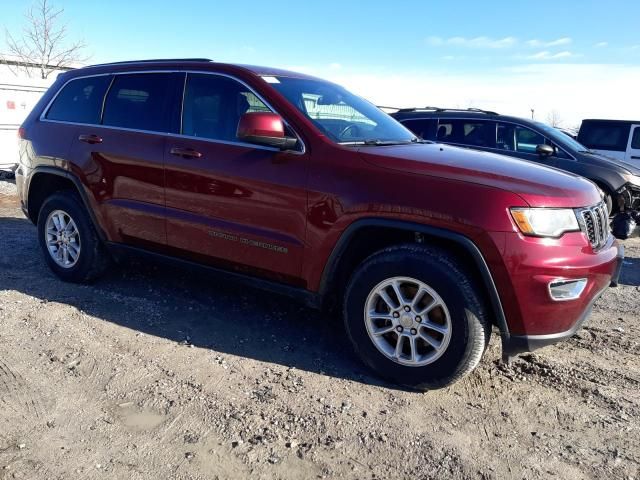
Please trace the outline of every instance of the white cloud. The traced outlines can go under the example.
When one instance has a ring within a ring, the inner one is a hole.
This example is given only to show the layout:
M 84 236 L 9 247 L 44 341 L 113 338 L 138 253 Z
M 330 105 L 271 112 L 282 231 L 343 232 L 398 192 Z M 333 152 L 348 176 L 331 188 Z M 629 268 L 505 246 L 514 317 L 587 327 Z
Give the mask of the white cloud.
M 342 68 L 342 65 L 339 63 L 336 62 L 329 64 L 329 68 L 333 70 L 338 70 Z
M 562 37 L 557 39 L 549 41 L 543 41 L 536 39 L 530 40 L 526 42 L 530 47 L 539 48 L 549 48 L 571 44 L 573 40 L 569 37 Z
M 599 42 L 594 45 L 594 47 L 599 48 L 603 48 L 608 46 L 609 45 L 608 42 L 604 41 L 603 42 Z
M 542 51 L 532 55 L 525 57 L 532 60 L 552 60 L 565 58 L 576 57 L 577 55 L 569 51 L 563 51 L 555 53 L 548 51 Z
M 542 63 L 497 69 L 492 72 L 462 73 L 440 70 L 389 72 L 371 69 L 377 73 L 361 73 L 346 71 L 317 70 L 312 73 L 336 82 L 377 104 L 404 107 L 420 105 L 434 105 L 457 108 L 477 107 L 523 117 L 531 117 L 530 109 L 534 107 L 537 119 L 545 119 L 548 113 L 555 109 L 568 127 L 577 126 L 583 118 L 636 118 L 640 109 L 640 97 L 630 96 L 640 82 L 640 66 L 601 64 Z
M 427 44 L 434 46 L 441 46 L 445 45 L 468 48 L 491 49 L 495 49 L 508 48 L 516 45 L 519 41 L 514 37 L 492 38 L 484 36 L 475 37 L 471 38 L 458 36 L 448 38 L 444 38 L 435 36 L 431 36 L 426 39 Z

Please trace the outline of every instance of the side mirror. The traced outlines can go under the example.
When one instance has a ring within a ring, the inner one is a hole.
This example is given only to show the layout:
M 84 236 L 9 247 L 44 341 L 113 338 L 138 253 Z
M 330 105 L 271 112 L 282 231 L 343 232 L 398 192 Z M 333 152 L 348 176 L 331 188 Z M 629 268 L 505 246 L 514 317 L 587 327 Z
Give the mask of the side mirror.
M 536 146 L 536 153 L 542 157 L 546 157 L 550 156 L 554 154 L 554 149 L 552 146 L 544 144 L 540 144 Z
M 283 120 L 279 115 L 269 112 L 250 112 L 244 114 L 240 119 L 237 130 L 237 138 L 246 142 L 278 148 L 282 150 L 294 149 L 298 142 L 297 138 L 289 137 L 285 136 L 285 130 Z

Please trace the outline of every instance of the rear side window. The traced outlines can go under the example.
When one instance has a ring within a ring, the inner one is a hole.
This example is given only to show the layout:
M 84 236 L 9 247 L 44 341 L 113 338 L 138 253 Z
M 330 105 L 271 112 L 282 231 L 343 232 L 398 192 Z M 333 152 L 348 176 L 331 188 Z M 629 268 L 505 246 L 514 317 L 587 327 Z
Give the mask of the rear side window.
M 105 75 L 73 80 L 66 84 L 57 96 L 46 114 L 46 119 L 76 123 L 99 124 L 103 100 L 105 94 L 111 80 L 111 76 Z
M 182 134 L 188 136 L 227 141 L 237 141 L 237 129 L 240 118 L 246 113 L 255 112 L 270 112 L 269 108 L 245 86 L 234 80 L 223 76 L 203 74 L 189 74 L 184 95 L 182 125 Z
M 401 123 L 411 130 L 415 134 L 420 137 L 424 139 L 431 140 L 435 140 L 436 134 L 436 129 L 437 119 L 410 119 L 408 120 L 403 120 Z
M 627 146 L 630 125 L 622 123 L 594 122 L 586 122 L 585 120 L 580 131 L 578 141 L 589 148 L 598 150 L 621 151 L 625 151 Z
M 495 147 L 495 122 L 479 120 L 440 120 L 436 136 L 438 141 L 445 142 L 459 143 L 464 145 L 489 148 Z
M 453 122 L 444 120 L 439 120 L 438 127 L 436 133 L 436 140 L 439 142 L 455 142 L 454 129 Z
M 168 104 L 172 95 L 170 74 L 154 73 L 146 74 L 117 75 L 106 98 L 103 119 L 104 125 L 141 130 L 156 131 L 169 131 Z
M 493 122 L 481 121 L 460 121 L 459 129 L 462 136 L 461 143 L 471 146 L 486 147 L 494 147 L 493 142 L 495 138 L 495 125 Z
M 640 149 L 640 127 L 635 127 L 634 129 L 632 141 L 631 148 L 636 149 Z

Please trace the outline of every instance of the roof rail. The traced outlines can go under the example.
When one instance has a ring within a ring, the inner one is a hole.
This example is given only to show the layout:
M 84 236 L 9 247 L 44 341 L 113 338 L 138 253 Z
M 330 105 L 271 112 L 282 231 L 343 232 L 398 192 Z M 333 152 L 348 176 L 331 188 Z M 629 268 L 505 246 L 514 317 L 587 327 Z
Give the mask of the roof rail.
M 100 64 L 89 65 L 90 67 L 103 66 L 116 65 L 136 63 L 151 63 L 174 62 L 213 62 L 213 60 L 208 58 L 169 58 L 165 59 L 154 59 L 132 60 L 113 62 L 102 63 Z
M 460 109 L 452 108 L 445 108 L 439 107 L 427 106 L 425 107 L 419 107 L 403 108 L 397 109 L 398 113 L 401 113 L 417 111 L 424 111 L 447 112 L 467 112 L 482 113 L 492 115 L 500 115 L 496 112 L 475 108 Z M 380 107 L 383 108 L 389 108 L 387 107 Z

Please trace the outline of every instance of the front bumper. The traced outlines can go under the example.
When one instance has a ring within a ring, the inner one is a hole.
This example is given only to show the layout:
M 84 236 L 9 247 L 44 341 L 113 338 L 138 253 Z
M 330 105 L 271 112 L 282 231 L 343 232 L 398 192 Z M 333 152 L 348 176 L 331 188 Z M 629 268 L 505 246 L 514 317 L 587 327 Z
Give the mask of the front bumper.
M 610 281 L 589 297 L 581 312 L 572 325 L 568 329 L 558 332 L 543 334 L 534 334 L 514 335 L 506 334 L 502 336 L 503 358 L 507 359 L 520 353 L 532 351 L 567 339 L 573 336 L 584 324 L 587 320 L 591 312 L 594 305 L 610 286 L 617 287 L 623 263 L 624 255 L 624 246 L 613 243 L 617 249 L 615 260 L 611 266 L 612 270 Z M 562 302 L 558 307 L 562 309 Z

